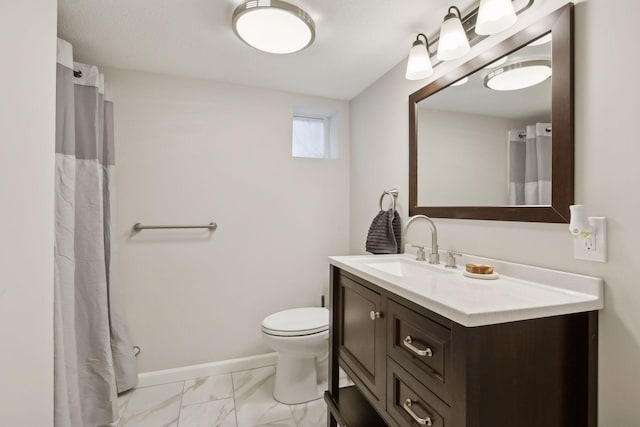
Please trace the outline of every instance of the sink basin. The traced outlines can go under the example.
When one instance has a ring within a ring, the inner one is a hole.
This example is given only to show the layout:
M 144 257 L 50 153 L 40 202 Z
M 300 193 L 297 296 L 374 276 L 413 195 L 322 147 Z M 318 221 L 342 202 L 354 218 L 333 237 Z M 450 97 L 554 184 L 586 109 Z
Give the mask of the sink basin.
M 451 271 L 447 270 L 441 266 L 429 264 L 425 261 L 415 261 L 404 259 L 391 259 L 387 260 L 373 261 L 364 264 L 365 266 L 399 277 L 411 277 L 422 276 L 429 271 L 436 271 L 440 273 L 454 273 Z

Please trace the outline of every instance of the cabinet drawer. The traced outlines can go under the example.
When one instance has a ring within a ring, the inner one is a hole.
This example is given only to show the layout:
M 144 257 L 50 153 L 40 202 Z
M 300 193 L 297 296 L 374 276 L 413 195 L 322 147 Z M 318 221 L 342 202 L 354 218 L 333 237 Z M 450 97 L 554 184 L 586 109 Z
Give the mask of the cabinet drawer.
M 451 418 L 451 408 L 425 387 L 390 358 L 387 363 L 388 372 L 387 383 L 387 411 L 398 424 L 402 427 L 430 426 L 435 427 L 448 427 L 452 425 Z
M 389 299 L 388 306 L 389 317 L 388 324 L 388 354 L 399 363 L 421 382 L 445 400 L 449 399 L 451 392 L 448 382 L 448 373 L 451 369 L 451 329 L 436 322 L 408 308 Z

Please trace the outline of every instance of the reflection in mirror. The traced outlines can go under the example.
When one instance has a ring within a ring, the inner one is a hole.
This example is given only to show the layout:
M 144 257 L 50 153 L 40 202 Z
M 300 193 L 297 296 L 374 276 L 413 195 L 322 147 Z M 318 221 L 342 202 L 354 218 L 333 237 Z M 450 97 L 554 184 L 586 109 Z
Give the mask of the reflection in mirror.
M 470 75 L 458 80 L 449 87 L 426 98 L 417 103 L 418 205 L 423 206 L 468 206 L 551 205 L 551 32 L 535 41 L 493 62 Z
M 443 218 L 544 222 L 567 222 L 574 194 L 573 27 L 573 5 L 567 4 L 423 87 L 409 96 L 409 214 Z M 527 85 L 521 82 L 530 71 L 532 77 Z

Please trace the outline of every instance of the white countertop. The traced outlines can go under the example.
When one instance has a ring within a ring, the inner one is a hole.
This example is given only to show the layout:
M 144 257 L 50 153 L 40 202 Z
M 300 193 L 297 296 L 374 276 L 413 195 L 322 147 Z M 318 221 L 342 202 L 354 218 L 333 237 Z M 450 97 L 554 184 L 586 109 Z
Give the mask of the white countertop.
M 424 261 L 416 261 L 414 255 L 402 254 L 394 255 L 333 256 L 329 258 L 331 264 L 362 278 L 404 298 L 465 326 L 471 327 L 544 317 L 603 309 L 603 280 L 599 278 L 479 257 L 465 257 L 459 261 L 458 270 L 446 269 L 443 264 L 431 265 Z M 482 263 L 492 265 L 499 278 L 495 280 L 484 280 L 465 277 L 463 273 L 467 262 Z

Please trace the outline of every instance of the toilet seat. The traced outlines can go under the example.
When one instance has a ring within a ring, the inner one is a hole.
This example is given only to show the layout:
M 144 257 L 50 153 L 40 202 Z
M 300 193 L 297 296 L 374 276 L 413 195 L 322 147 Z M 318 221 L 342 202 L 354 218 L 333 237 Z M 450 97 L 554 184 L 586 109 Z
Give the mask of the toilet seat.
M 329 311 L 323 307 L 307 307 L 303 308 L 298 308 L 281 311 L 270 315 L 265 318 L 262 323 L 262 330 L 265 334 L 283 337 L 290 337 L 310 335 L 321 333 L 328 330 L 329 316 Z

